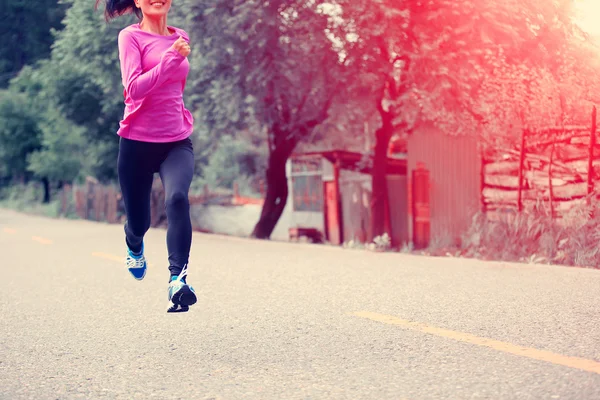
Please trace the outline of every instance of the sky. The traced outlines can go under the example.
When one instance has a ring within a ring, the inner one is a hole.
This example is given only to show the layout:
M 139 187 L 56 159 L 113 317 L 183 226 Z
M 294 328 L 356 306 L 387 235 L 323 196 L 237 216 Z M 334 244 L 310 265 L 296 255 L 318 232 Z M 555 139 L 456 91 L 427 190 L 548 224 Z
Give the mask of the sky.
M 576 5 L 578 12 L 578 16 L 577 21 L 581 28 L 586 31 L 590 34 L 596 36 L 600 36 L 600 0 L 576 0 Z

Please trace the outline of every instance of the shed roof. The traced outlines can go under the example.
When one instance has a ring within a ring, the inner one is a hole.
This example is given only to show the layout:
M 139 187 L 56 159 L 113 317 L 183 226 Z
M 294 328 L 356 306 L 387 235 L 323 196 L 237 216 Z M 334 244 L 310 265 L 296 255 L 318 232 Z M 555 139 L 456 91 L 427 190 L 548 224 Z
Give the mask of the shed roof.
M 368 155 L 370 163 L 364 163 L 364 156 L 362 153 L 343 150 L 330 150 L 326 151 L 315 151 L 300 153 L 294 153 L 291 158 L 294 159 L 300 159 L 306 157 L 310 157 L 319 156 L 323 157 L 334 164 L 339 163 L 340 169 L 350 170 L 367 174 L 370 174 L 370 166 L 372 163 L 373 157 Z M 407 171 L 407 161 L 404 159 L 399 159 L 387 157 L 387 174 L 394 175 L 406 175 Z

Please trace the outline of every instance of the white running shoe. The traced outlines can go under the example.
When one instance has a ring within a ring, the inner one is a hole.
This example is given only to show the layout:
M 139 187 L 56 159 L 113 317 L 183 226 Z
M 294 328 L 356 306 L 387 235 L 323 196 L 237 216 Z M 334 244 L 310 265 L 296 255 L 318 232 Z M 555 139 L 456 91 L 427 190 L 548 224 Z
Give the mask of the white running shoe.
M 173 278 L 169 284 L 168 293 L 168 297 L 170 305 L 167 311 L 168 313 L 177 312 L 187 312 L 190 306 L 196 303 L 197 299 L 194 289 L 186 283 L 185 278 L 187 274 L 187 263 L 183 268 L 179 276 Z

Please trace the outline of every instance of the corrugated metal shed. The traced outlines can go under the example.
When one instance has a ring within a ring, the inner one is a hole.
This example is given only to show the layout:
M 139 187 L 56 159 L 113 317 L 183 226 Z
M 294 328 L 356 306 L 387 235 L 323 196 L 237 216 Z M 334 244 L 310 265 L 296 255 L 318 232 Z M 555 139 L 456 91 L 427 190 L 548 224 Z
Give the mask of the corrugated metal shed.
M 429 171 L 430 181 L 430 244 L 443 246 L 453 244 L 460 244 L 462 235 L 471 223 L 472 216 L 480 209 L 481 184 L 480 179 L 481 159 L 476 138 L 472 136 L 454 136 L 444 133 L 437 129 L 430 127 L 413 132 L 408 139 L 407 144 L 408 177 L 412 180 L 412 172 L 420 162 Z M 412 225 L 409 232 L 412 238 Z
M 312 228 L 319 229 L 331 243 L 338 244 L 352 240 L 364 243 L 370 241 L 371 233 L 370 221 L 371 180 L 369 163 L 364 163 L 363 154 L 341 150 L 303 153 L 294 154 L 288 162 L 288 177 L 290 188 L 290 198 L 288 202 L 292 209 L 292 217 L 294 228 Z M 400 246 L 408 241 L 408 227 L 406 173 L 406 159 L 387 158 L 387 177 L 389 189 L 390 217 L 392 246 Z M 322 167 L 312 167 L 309 172 L 302 169 L 307 162 L 311 165 L 316 163 Z M 322 191 L 321 196 L 315 196 L 316 191 Z M 305 175 L 310 175 L 311 181 L 307 179 Z

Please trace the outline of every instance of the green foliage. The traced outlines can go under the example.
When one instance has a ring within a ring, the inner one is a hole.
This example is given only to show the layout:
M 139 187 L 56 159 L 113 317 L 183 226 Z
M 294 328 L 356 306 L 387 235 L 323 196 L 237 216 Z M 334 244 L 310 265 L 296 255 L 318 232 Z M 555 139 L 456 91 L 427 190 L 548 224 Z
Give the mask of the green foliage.
M 52 181 L 73 181 L 81 174 L 90 173 L 94 160 L 86 157 L 90 152 L 90 148 L 85 146 L 85 128 L 68 118 L 68 112 L 60 105 L 61 99 L 67 98 L 68 91 L 61 89 L 63 80 L 70 77 L 67 70 L 62 70 L 50 60 L 43 60 L 34 67 L 25 67 L 18 76 L 11 82 L 10 91 L 27 100 L 27 104 L 31 112 L 35 115 L 39 132 L 39 148 L 27 154 L 22 160 L 27 162 L 27 170 L 39 178 L 46 178 Z M 82 93 L 70 92 L 75 98 Z M 71 104 L 79 105 L 78 101 Z
M 182 4 L 192 4 L 191 29 L 194 52 L 191 63 L 196 65 L 195 75 L 190 79 L 195 94 L 191 100 L 195 106 L 198 119 L 215 134 L 230 134 L 246 127 L 256 129 L 266 128 L 271 148 L 305 139 L 312 133 L 314 128 L 326 119 L 333 97 L 344 81 L 345 76 L 340 68 L 339 57 L 325 31 L 329 23 L 328 18 L 319 8 L 320 2 L 304 1 L 275 1 L 266 3 L 250 1 L 237 4 L 229 0 L 216 1 L 189 1 Z
M 191 37 L 193 46 L 192 64 L 197 64 L 197 73 L 189 79 L 194 95 L 191 100 L 199 123 L 206 126 L 211 133 L 221 136 L 231 134 L 246 129 L 264 133 L 269 152 L 268 167 L 266 171 L 266 196 L 260 218 L 252 233 L 252 237 L 269 238 L 286 204 L 287 194 L 285 163 L 299 143 L 310 140 L 319 126 L 329 118 L 333 102 L 348 78 L 332 42 L 326 33 L 331 20 L 321 7 L 322 2 L 303 0 L 277 0 L 268 2 L 220 0 L 189 0 L 192 25 Z
M 103 110 L 99 106 L 104 100 L 101 89 L 86 72 L 75 68 L 66 68 L 61 71 L 53 82 L 51 88 L 54 93 L 54 98 L 64 116 L 76 124 L 88 127 L 84 132 L 91 138 L 95 136 L 95 134 L 99 127 L 95 126 L 103 116 Z
M 38 133 L 38 146 L 26 154 L 22 159 L 28 173 L 32 173 L 39 178 L 46 178 L 52 181 L 72 181 L 80 174 L 91 171 L 84 166 L 92 164 L 85 154 L 90 152 L 85 147 L 85 129 L 66 117 L 64 109 L 59 106 L 60 97 L 65 95 L 65 91 L 57 90 L 62 78 L 66 76 L 65 71 L 60 72 L 58 67 L 49 60 L 44 60 L 39 62 L 35 68 L 27 66 L 21 72 L 11 83 L 10 90 L 11 96 L 27 100 L 20 107 L 26 107 L 35 118 L 35 128 Z
M 102 181 L 116 180 L 116 161 L 118 150 L 118 138 L 116 134 L 124 106 L 118 57 L 117 38 L 119 30 L 136 20 L 130 16 L 124 16 L 107 25 L 101 12 L 94 10 L 93 4 L 86 0 L 64 0 L 69 7 L 63 22 L 66 28 L 56 34 L 51 57 L 23 70 L 10 86 L 13 90 L 25 94 L 40 115 L 47 119 L 42 125 L 44 133 L 44 149 L 30 157 L 31 168 L 39 177 L 45 173 L 57 179 L 72 180 L 78 175 L 74 172 L 91 174 Z M 66 158 L 63 152 L 68 149 L 72 150 Z
M 51 32 L 61 28 L 61 21 L 64 15 L 66 7 L 58 0 L 38 0 L 34 1 L 12 0 L 7 0 L 2 3 L 2 21 L 0 31 L 0 72 L 0 88 L 7 87 L 10 79 L 14 76 L 26 65 L 30 65 L 49 56 L 53 39 Z
M 41 178 L 46 178 L 52 181 L 57 181 L 72 182 L 80 174 L 84 161 L 83 159 L 85 140 L 82 134 L 83 128 L 77 126 L 70 122 L 60 115 L 54 115 L 52 116 L 47 116 L 41 125 L 42 137 L 41 142 L 42 148 L 29 154 L 28 159 L 28 169 Z
M 264 168 L 267 156 L 265 147 L 256 147 L 247 141 L 242 137 L 232 138 L 225 137 L 221 140 L 215 150 L 210 157 L 207 164 L 203 169 L 202 175 L 207 183 L 210 187 L 216 187 L 231 188 L 234 182 L 246 181 L 250 180 L 254 177 L 264 176 Z
M 123 91 L 121 86 L 117 42 L 118 31 L 134 21 L 131 17 L 124 17 L 107 25 L 101 12 L 94 10 L 93 3 L 86 0 L 64 0 L 69 7 L 63 22 L 66 28 L 56 34 L 50 59 L 38 63 L 14 80 L 12 87 L 29 95 L 33 101 L 37 101 L 40 111 L 49 118 L 44 129 L 45 149 L 31 158 L 32 168 L 38 175 L 43 174 L 43 169 L 48 167 L 48 174 L 74 179 L 76 169 L 92 175 L 103 181 L 116 180 L 116 160 L 118 149 L 118 140 L 116 133 L 123 110 Z M 65 159 L 61 151 L 67 149 L 80 149 Z M 63 158 L 60 166 L 52 162 Z
M 41 131 L 39 127 L 40 117 L 31 106 L 30 102 L 26 96 L 6 90 L 0 92 L 0 175 L 4 176 L 27 179 L 31 176 L 27 168 L 27 156 L 34 151 L 38 150 L 41 145 Z

